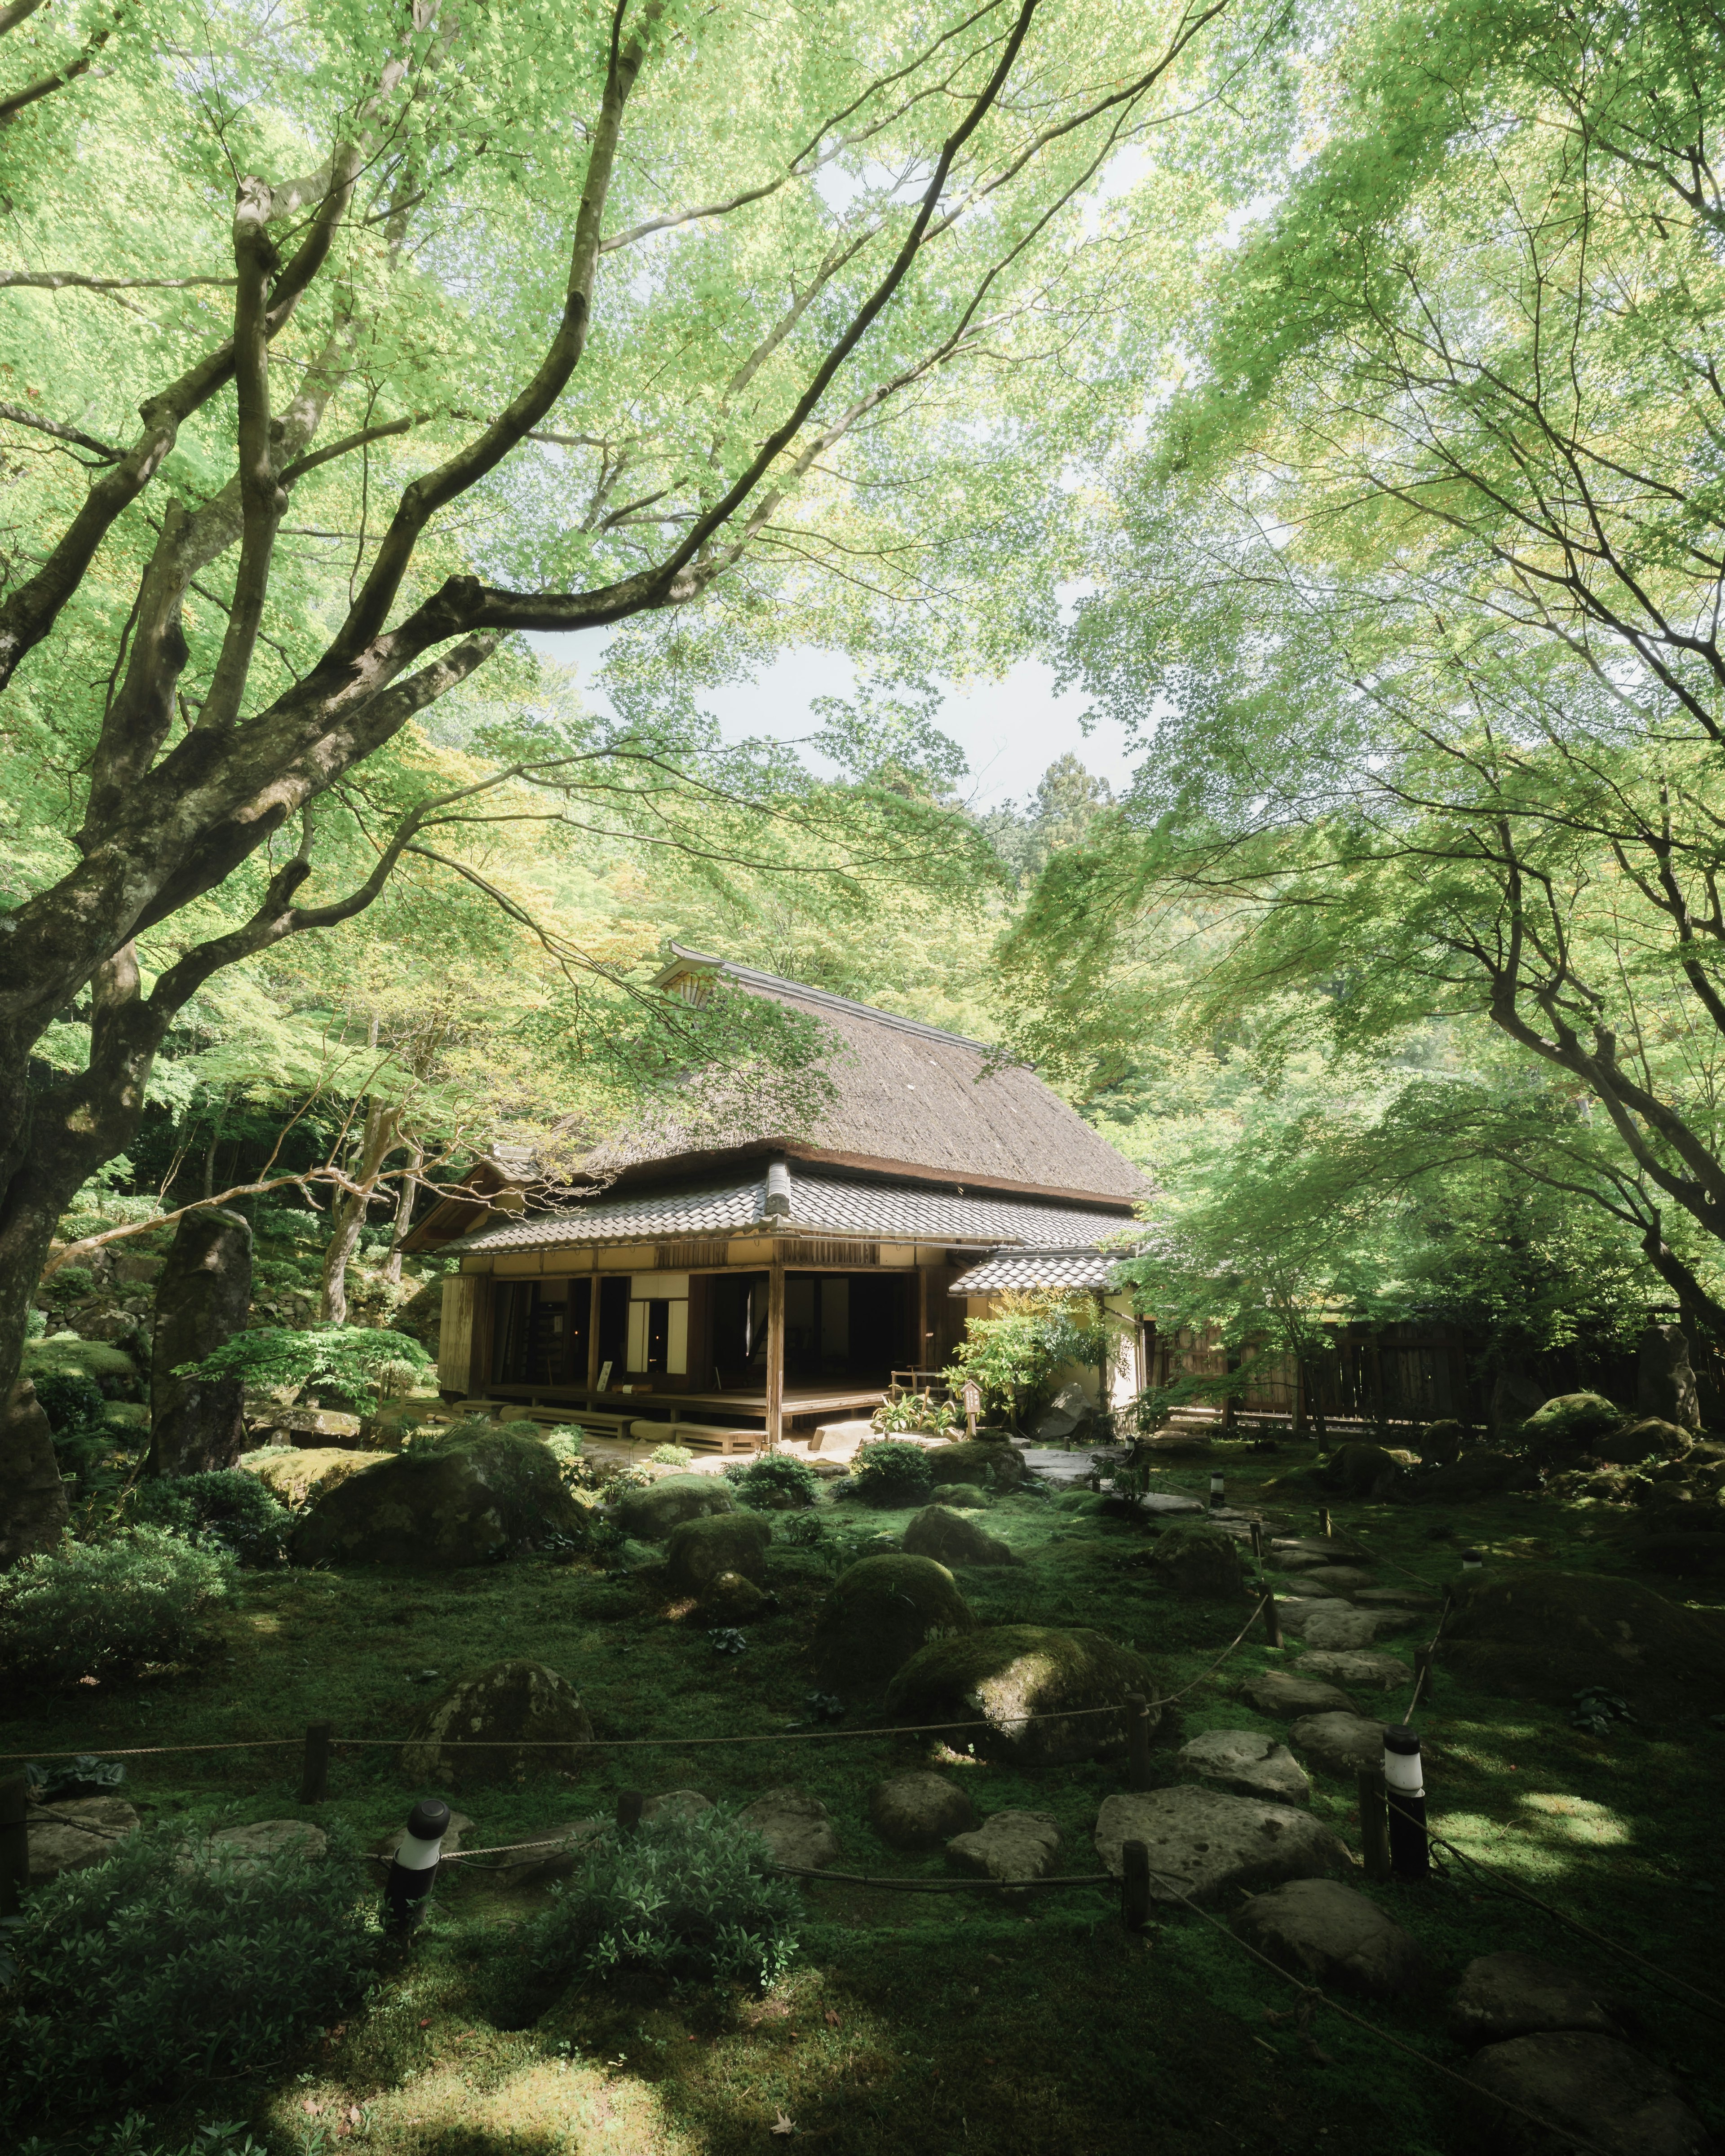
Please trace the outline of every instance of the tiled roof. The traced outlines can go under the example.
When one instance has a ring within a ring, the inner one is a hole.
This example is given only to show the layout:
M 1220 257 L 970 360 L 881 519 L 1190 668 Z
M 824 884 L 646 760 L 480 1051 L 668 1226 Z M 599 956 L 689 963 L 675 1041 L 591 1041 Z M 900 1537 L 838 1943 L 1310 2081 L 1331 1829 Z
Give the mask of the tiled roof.
M 1091 1250 L 999 1252 L 958 1276 L 947 1292 L 955 1296 L 979 1296 L 1010 1290 L 1023 1291 L 1038 1289 L 1103 1289 L 1109 1286 L 1118 1257 Z
M 959 1195 L 901 1184 L 852 1181 L 805 1174 L 791 1170 L 789 1212 L 768 1212 L 768 1178 L 601 1199 L 550 1214 L 483 1229 L 444 1247 L 451 1253 L 533 1250 L 737 1234 L 774 1225 L 780 1232 L 993 1245 L 1007 1244 L 1082 1250 L 1131 1223 L 1124 1214 L 1092 1211 L 1015 1199 Z

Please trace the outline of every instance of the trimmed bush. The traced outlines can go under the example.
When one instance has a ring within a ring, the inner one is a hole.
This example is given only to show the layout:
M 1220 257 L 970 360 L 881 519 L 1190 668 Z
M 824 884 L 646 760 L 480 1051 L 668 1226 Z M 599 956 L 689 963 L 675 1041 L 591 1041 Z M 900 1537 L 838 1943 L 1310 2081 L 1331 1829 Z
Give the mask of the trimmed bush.
M 715 1808 L 694 1816 L 662 1813 L 624 1837 L 608 1831 L 596 1842 L 583 1874 L 554 1889 L 551 1906 L 522 1928 L 506 1978 L 516 1995 L 516 2015 L 526 1999 L 549 2000 L 579 1976 L 606 1977 L 625 1968 L 709 1983 L 743 1980 L 765 1988 L 787 1972 L 797 1952 L 801 1901 L 791 1881 L 772 1876 L 773 1854 L 766 1841 Z
M 241 1865 L 185 1863 L 177 1835 L 146 1832 L 133 1835 L 102 1864 L 66 1872 L 33 1891 L 10 1943 L 19 1969 L 13 2011 L 0 2025 L 0 2117 L 18 2123 L 36 2116 L 51 2121 L 136 2099 L 168 2096 L 275 2061 L 309 2028 L 326 2021 L 361 1989 L 377 1935 L 365 1904 L 371 1897 L 357 1852 L 334 1830 L 326 1854 L 312 1861 L 289 1851 Z
M 220 1545 L 249 1566 L 278 1563 L 284 1555 L 291 1515 L 257 1475 L 235 1468 L 144 1481 L 131 1493 L 126 1514 L 134 1524 L 166 1528 L 194 1543 Z
M 0 1672 L 36 1686 L 74 1682 L 88 1675 L 109 1681 L 130 1676 L 146 1664 L 184 1661 L 203 1644 L 210 1613 L 228 1589 L 233 1560 L 224 1548 L 213 1543 L 198 1547 L 157 1527 L 138 1527 L 106 1543 L 64 1543 L 58 1551 L 27 1558 L 0 1578 Z
M 814 1505 L 819 1494 L 819 1479 L 806 1461 L 789 1455 L 770 1455 L 726 1469 L 726 1476 L 740 1502 L 752 1510 L 791 1510 Z
M 870 1504 L 892 1508 L 920 1506 L 927 1503 L 933 1490 L 933 1471 L 927 1450 L 920 1445 L 889 1439 L 864 1443 L 858 1448 L 850 1474 L 851 1493 Z
M 675 1444 L 669 1443 L 656 1446 L 649 1457 L 652 1464 L 673 1467 L 685 1466 L 694 1456 L 691 1450 Z

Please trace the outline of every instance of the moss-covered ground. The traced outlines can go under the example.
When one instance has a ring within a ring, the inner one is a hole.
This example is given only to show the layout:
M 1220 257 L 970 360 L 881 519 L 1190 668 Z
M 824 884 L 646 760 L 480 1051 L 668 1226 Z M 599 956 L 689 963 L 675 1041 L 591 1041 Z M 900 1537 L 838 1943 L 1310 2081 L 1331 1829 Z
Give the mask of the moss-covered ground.
M 1640 1999 L 1659 2056 L 1683 2074 L 1716 2129 L 1725 2119 L 1716 2025 L 1558 1922 L 1456 1870 L 1425 1886 L 1371 1888 L 1425 1948 L 1432 1984 L 1420 2001 L 1363 2010 L 1371 2024 L 1425 2055 L 1411 2059 L 1320 2008 L 1307 2032 L 1284 2018 L 1290 1991 L 1210 1927 L 1185 1915 L 1128 1937 L 1110 1894 L 1081 1888 L 1018 1903 L 812 1884 L 800 1972 L 768 1997 L 615 1982 L 577 1987 L 531 2030 L 504 2031 L 485 2017 L 486 1958 L 544 1890 L 501 1892 L 476 1864 L 444 1877 L 433 1918 L 364 2010 L 255 2080 L 201 2091 L 151 2124 L 174 2148 L 203 2120 L 244 2118 L 280 2156 L 363 2145 L 383 2156 L 721 2156 L 771 2146 L 776 2123 L 843 2156 L 1047 2156 L 1047 2152 L 1359 2152 L 1359 2156 L 1445 2156 L 1480 2139 L 1461 2090 L 1435 2069 L 1464 2063 L 1442 2029 L 1445 1988 L 1472 1955 L 1513 1947 L 1570 1962 Z M 654 1738 L 655 1748 L 608 1752 L 593 1773 L 444 1791 L 479 1824 L 469 1846 L 517 1841 L 552 1822 L 610 1811 L 619 1789 L 691 1788 L 736 1804 L 788 1783 L 820 1796 L 836 1819 L 850 1869 L 940 1878 L 941 1859 L 892 1853 L 868 1826 L 867 1792 L 881 1774 L 931 1762 L 965 1778 L 979 1813 L 1024 1805 L 1058 1819 L 1070 1871 L 1089 1871 L 1097 1804 L 1124 1782 L 1117 1763 L 1023 1773 L 976 1764 L 870 1727 L 868 1713 L 812 1724 L 807 1648 L 814 1612 L 835 1569 L 909 1517 L 822 1502 L 823 1543 L 774 1548 L 779 1613 L 751 1629 L 745 1654 L 716 1652 L 698 1615 L 640 1576 L 531 1560 L 454 1574 L 280 1572 L 244 1574 L 208 1665 L 109 1698 L 94 1689 L 7 1720 L 6 1752 L 295 1739 L 308 1721 L 331 1719 L 343 1737 L 323 1805 L 299 1806 L 297 1745 L 136 1758 L 129 1778 L 141 1810 L 188 1825 L 339 1814 L 369 1839 L 400 1823 L 413 1797 L 390 1746 L 447 1680 L 510 1655 L 543 1659 L 571 1677 L 603 1738 Z M 1421 1714 L 1434 1825 L 1557 1907 L 1711 1993 L 1725 1875 L 1717 1825 L 1725 1735 L 1703 1719 L 1590 1736 L 1551 1708 L 1464 1690 L 1446 1675 Z M 1202 1673 L 1240 1625 L 1240 1604 L 1178 1600 L 1157 1580 L 1142 1528 L 1029 1494 L 995 1502 L 987 1519 L 1025 1562 L 962 1575 L 980 1618 L 1092 1625 L 1148 1654 L 1169 1690 Z M 1435 1588 L 1455 1577 L 1463 1543 L 1479 1543 L 1494 1569 L 1538 1563 L 1620 1572 L 1624 1561 L 1608 1512 L 1512 1496 L 1455 1511 L 1332 1504 L 1337 1529 L 1368 1540 L 1386 1584 L 1410 1572 Z M 1260 1506 L 1273 1531 L 1314 1532 L 1318 1492 L 1304 1487 L 1296 1451 L 1271 1455 L 1224 1447 L 1231 1502 Z M 1287 1662 L 1255 1638 L 1183 1700 L 1155 1758 L 1172 1779 L 1170 1735 L 1269 1724 L 1235 1696 L 1243 1675 Z M 1314 1808 L 1357 1847 L 1352 1789 L 1317 1779 Z M 1200 1492 L 1211 1460 L 1162 1469 L 1156 1486 Z

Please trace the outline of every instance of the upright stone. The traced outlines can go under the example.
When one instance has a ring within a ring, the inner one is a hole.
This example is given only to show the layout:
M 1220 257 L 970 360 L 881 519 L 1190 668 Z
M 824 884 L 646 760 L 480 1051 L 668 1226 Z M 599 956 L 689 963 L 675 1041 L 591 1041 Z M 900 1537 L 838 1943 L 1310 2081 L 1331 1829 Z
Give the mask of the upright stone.
M 1637 1378 L 1637 1408 L 1641 1416 L 1656 1418 L 1693 1432 L 1700 1427 L 1698 1394 L 1686 1334 L 1676 1325 L 1651 1323 L 1644 1329 L 1639 1345 Z
M 178 1367 L 200 1360 L 244 1327 L 251 1297 L 252 1237 L 250 1225 L 239 1214 L 211 1207 L 187 1214 L 181 1220 L 157 1289 L 151 1355 L 151 1442 L 146 1471 L 153 1475 L 172 1476 L 228 1468 L 244 1448 L 243 1382 L 237 1378 L 213 1382 L 177 1377 Z
M 29 1378 L 19 1378 L 0 1412 L 0 1570 L 26 1557 L 53 1548 L 59 1543 L 68 1517 L 67 1501 L 48 1419 Z

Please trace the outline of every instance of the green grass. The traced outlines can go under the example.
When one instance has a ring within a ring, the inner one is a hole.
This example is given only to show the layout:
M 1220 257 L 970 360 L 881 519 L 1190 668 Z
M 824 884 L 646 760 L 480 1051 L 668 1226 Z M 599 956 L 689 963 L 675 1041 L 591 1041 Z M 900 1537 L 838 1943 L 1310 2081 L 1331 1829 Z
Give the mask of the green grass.
M 1348 2151 L 1406 2156 L 1471 2146 L 1476 2132 L 1453 2086 L 1320 2010 L 1309 2043 L 1276 2020 L 1290 1994 L 1210 1928 L 1183 1917 L 1128 1938 L 1107 1894 L 1083 1889 L 1019 1906 L 813 1885 L 801 1970 L 772 1998 L 619 1982 L 573 1989 L 531 2030 L 503 2031 L 485 2019 L 486 1960 L 505 1928 L 540 1905 L 533 1890 L 505 1893 L 475 1866 L 440 1885 L 435 1916 L 363 2016 L 256 2082 L 222 2089 L 160 2121 L 165 2142 L 201 2118 L 245 2117 L 278 2156 L 325 2156 L 351 2142 L 389 2156 L 475 2156 L 568 2149 L 586 2156 L 718 2156 L 761 2147 L 778 2112 L 844 2156 L 1017 2156 L 1017 2151 Z M 956 1762 L 925 1740 L 797 1741 L 812 1687 L 805 1648 L 835 1557 L 783 1548 L 772 1563 L 782 1607 L 736 1658 L 714 1653 L 700 1620 L 640 1577 L 531 1562 L 453 1575 L 249 1573 L 224 1618 L 222 1652 L 198 1672 L 42 1704 L 3 1727 L 6 1751 L 234 1742 L 331 1718 L 347 1738 L 403 1738 L 444 1681 L 508 1655 L 546 1660 L 574 1682 L 603 1738 L 667 1734 L 664 1748 L 606 1754 L 593 1773 L 444 1791 L 495 1844 L 613 1806 L 619 1789 L 691 1787 L 736 1802 L 787 1782 L 817 1794 L 834 1813 L 850 1869 L 943 1876 L 940 1858 L 895 1856 L 869 1829 L 865 1801 L 875 1779 L 933 1759 L 964 1779 L 979 1813 L 1019 1805 L 1055 1815 L 1071 1870 L 1088 1870 L 1096 1805 L 1123 1782 L 1117 1763 L 1028 1772 Z M 1546 1707 L 1466 1691 L 1445 1677 L 1422 1713 L 1434 1824 L 1517 1881 L 1707 1990 L 1724 1874 L 1714 1824 L 1725 1737 L 1702 1724 L 1592 1738 Z M 1147 1540 L 1138 1528 L 1022 1497 L 998 1502 L 985 1517 L 1025 1563 L 964 1572 L 961 1584 L 980 1619 L 1094 1625 L 1147 1654 L 1170 1690 L 1200 1673 L 1239 1625 L 1240 1609 L 1175 1599 L 1142 1561 Z M 1430 1995 L 1367 2017 L 1451 2067 L 1463 2062 L 1442 2031 L 1445 1990 L 1471 1955 L 1512 1947 L 1568 1961 L 1643 1998 L 1661 2056 L 1691 2073 L 1712 2123 L 1720 2082 L 1707 2025 L 1547 1917 L 1464 1878 L 1376 1892 L 1426 1951 Z M 1471 1541 L 1497 1566 L 1619 1567 L 1612 1517 L 1596 1508 L 1512 1498 L 1451 1511 L 1332 1505 L 1337 1527 L 1367 1537 L 1389 1583 L 1394 1560 L 1440 1586 Z M 190 1825 L 297 1815 L 298 1753 L 257 1749 L 133 1762 L 134 1801 Z M 370 1838 L 401 1822 L 414 1795 L 387 1747 L 338 1753 L 326 1806 Z M 1230 1498 L 1265 1503 L 1274 1526 L 1314 1532 L 1317 1495 L 1243 1445 L 1228 1457 Z M 1271 1725 L 1233 1696 L 1244 1673 L 1285 1661 L 1254 1640 L 1178 1708 L 1179 1731 Z M 830 1542 L 901 1528 L 908 1515 L 822 1505 Z M 1352 1789 L 1319 1780 L 1314 1809 L 1353 1842 Z M 1209 1462 L 1163 1470 L 1156 1486 L 1201 1491 Z M 769 1741 L 730 1748 L 676 1740 L 740 1734 Z

